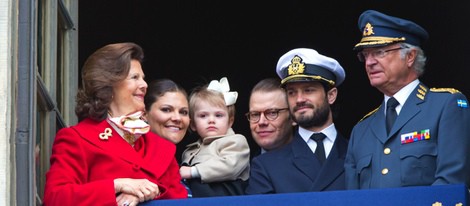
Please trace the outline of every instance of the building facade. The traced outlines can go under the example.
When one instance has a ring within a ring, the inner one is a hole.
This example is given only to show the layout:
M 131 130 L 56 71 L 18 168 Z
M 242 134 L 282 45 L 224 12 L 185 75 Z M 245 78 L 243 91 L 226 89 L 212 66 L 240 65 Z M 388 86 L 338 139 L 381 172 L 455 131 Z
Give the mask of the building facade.
M 42 205 L 42 200 L 46 173 L 48 169 L 52 143 L 57 130 L 68 125 L 75 124 L 77 120 L 74 113 L 75 96 L 78 84 L 78 0 L 0 0 L 0 99 L 0 164 L 0 205 Z

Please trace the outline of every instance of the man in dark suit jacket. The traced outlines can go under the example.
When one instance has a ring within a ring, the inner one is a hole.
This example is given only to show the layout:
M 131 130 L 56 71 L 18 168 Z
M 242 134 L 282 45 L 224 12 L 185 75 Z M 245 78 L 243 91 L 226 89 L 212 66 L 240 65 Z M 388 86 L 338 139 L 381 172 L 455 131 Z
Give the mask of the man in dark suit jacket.
M 348 141 L 336 130 L 330 105 L 334 103 L 338 94 L 337 86 L 343 82 L 345 77 L 345 71 L 336 60 L 322 55 L 313 49 L 299 48 L 288 52 L 279 59 L 277 66 L 277 73 L 282 78 L 281 85 L 286 91 L 289 109 L 293 119 L 298 125 L 293 139 L 289 144 L 256 157 L 252 160 L 249 184 L 246 190 L 246 194 L 288 193 L 297 192 L 341 190 L 345 188 L 344 163 Z
M 354 127 L 351 136 L 345 165 L 347 189 L 360 189 L 435 185 L 465 183 L 470 187 L 470 112 L 467 99 L 463 94 L 454 89 L 438 89 L 426 87 L 418 78 L 423 74 L 426 58 L 423 51 L 420 47 L 428 37 L 428 33 L 420 26 L 411 21 L 391 16 L 372 10 L 367 10 L 359 17 L 359 27 L 363 33 L 363 38 L 355 47 L 360 61 L 364 62 L 366 71 L 371 85 L 383 93 L 384 99 L 379 107 L 368 115 Z M 389 125 L 387 119 L 391 120 Z

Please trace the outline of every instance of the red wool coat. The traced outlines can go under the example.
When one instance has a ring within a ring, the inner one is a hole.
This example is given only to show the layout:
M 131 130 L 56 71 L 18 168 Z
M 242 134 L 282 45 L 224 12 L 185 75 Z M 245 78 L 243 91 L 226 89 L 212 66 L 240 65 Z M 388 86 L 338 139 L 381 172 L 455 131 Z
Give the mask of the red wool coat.
M 187 198 L 187 191 L 180 181 L 179 167 L 174 156 L 176 149 L 175 145 L 151 132 L 139 137 L 144 139 L 142 148 L 138 152 L 120 136 L 105 119 L 99 123 L 90 119 L 86 119 L 74 126 L 62 129 L 56 135 L 50 160 L 51 166 L 46 176 L 44 202 L 46 206 L 59 205 L 117 205 L 113 180 L 117 178 L 134 178 L 138 179 L 145 178 L 157 184 L 162 193 L 155 199 L 166 199 Z M 105 132 L 105 128 L 110 128 L 113 132 L 107 140 L 100 139 L 99 135 Z

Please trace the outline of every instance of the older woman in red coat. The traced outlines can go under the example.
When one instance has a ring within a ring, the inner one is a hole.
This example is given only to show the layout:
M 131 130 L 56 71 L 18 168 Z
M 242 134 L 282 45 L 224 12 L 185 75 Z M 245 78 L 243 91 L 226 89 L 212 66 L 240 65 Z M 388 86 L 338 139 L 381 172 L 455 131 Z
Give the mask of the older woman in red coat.
M 75 111 L 80 121 L 77 125 L 62 129 L 57 133 L 54 143 L 50 160 L 51 166 L 46 176 L 44 203 L 48 206 L 55 205 L 136 205 L 142 202 L 154 199 L 164 199 L 187 198 L 187 193 L 184 187 L 180 182 L 179 168 L 174 156 L 176 149 L 174 144 L 149 131 L 149 126 L 142 119 L 144 108 L 144 97 L 147 87 L 141 65 L 143 54 L 141 47 L 133 43 L 118 43 L 104 46 L 92 54 L 85 63 L 82 72 L 82 86 L 77 95 L 77 105 Z

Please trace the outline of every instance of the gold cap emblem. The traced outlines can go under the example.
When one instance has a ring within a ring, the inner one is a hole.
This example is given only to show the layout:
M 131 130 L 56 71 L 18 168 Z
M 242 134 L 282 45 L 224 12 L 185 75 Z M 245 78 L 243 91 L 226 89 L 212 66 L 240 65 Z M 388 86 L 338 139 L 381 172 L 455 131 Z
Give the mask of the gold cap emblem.
M 303 61 L 302 58 L 296 55 L 292 58 L 291 63 L 288 67 L 288 73 L 289 77 L 291 75 L 300 74 L 304 73 L 305 65 L 302 61 Z
M 372 25 L 369 23 L 367 23 L 364 28 L 363 32 L 363 36 L 369 36 L 373 34 L 374 34 Z

